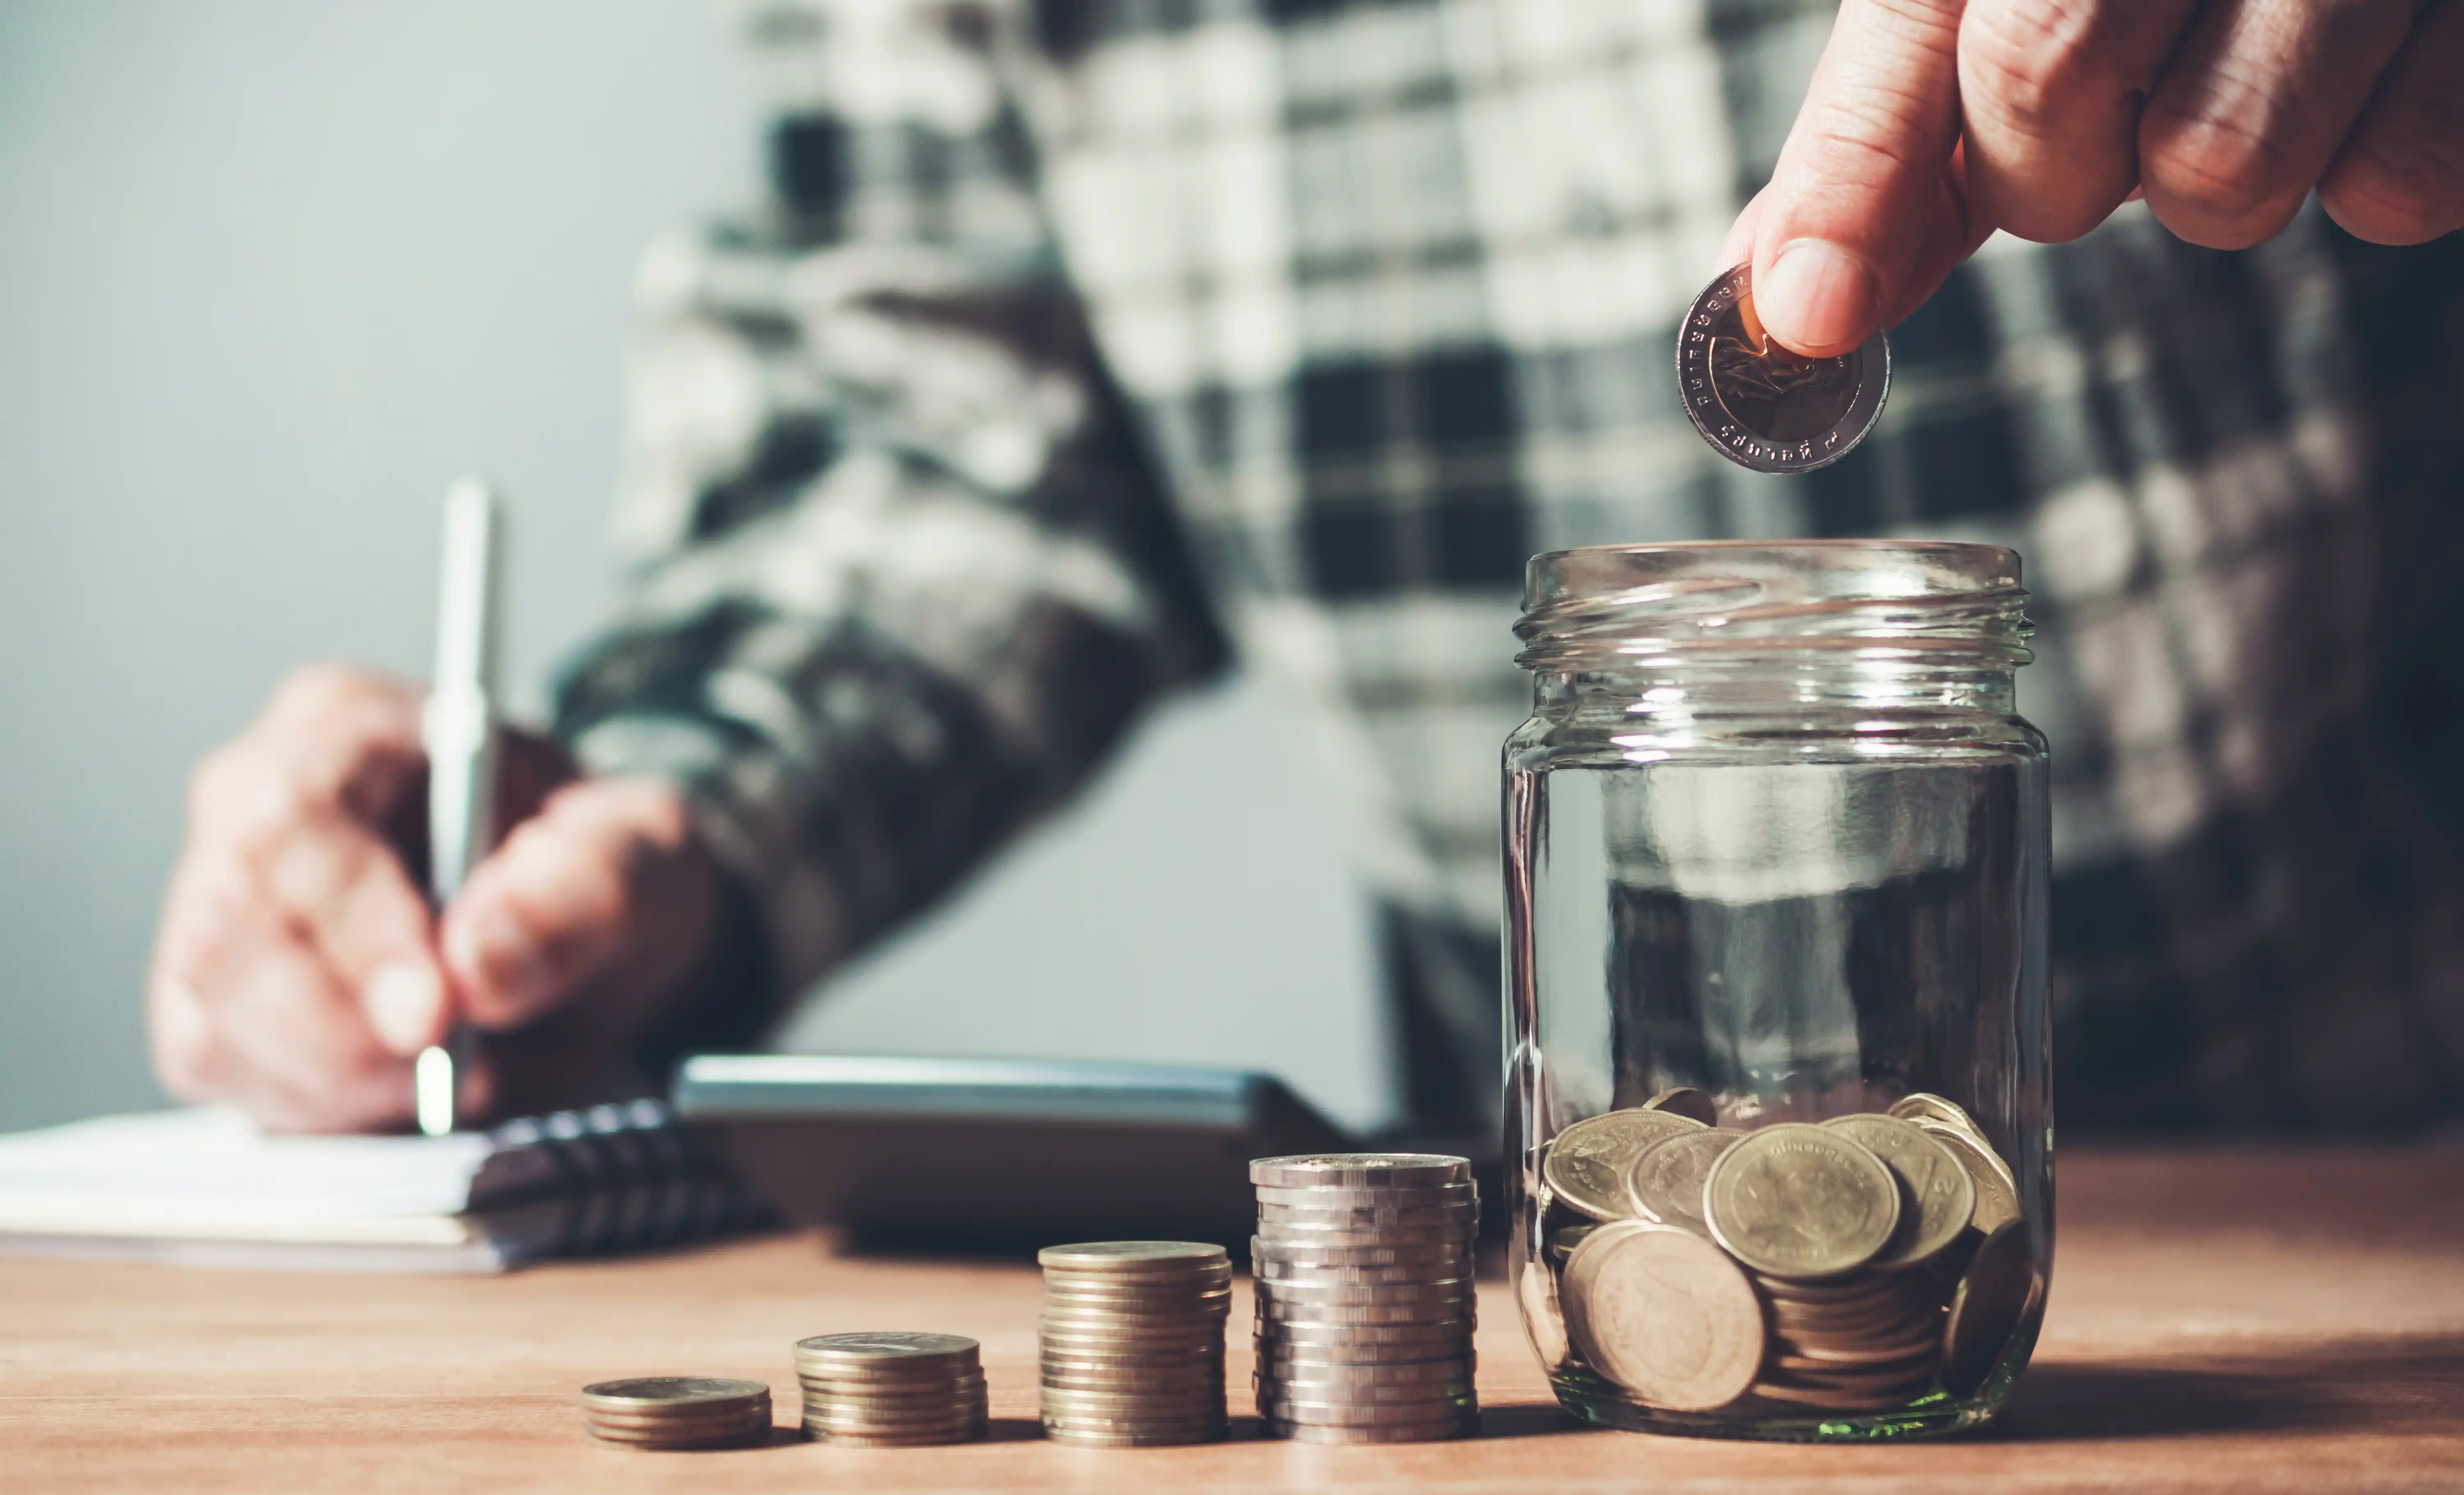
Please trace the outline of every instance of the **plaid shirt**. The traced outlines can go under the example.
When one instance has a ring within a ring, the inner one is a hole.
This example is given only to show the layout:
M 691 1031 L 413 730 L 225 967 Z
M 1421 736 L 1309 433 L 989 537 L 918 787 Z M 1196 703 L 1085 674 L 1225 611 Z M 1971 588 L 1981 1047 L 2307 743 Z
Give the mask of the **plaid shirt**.
M 2056 1000 L 2065 1119 L 2096 1123 L 2404 1125 L 2453 1112 L 2464 1091 L 2464 806 L 2458 651 L 2442 640 L 2464 541 L 2453 509 L 2464 419 L 2464 253 L 2362 247 L 2311 210 L 2268 246 L 2237 254 L 2187 248 L 2134 207 L 2081 242 L 2051 250 L 1997 239 L 1894 335 L 1895 394 L 1881 427 L 1849 460 L 1807 477 L 1759 478 L 1726 464 L 1689 429 L 1670 373 L 1673 331 L 1738 207 L 1768 175 L 1830 23 L 1817 0 L 764 0 L 744 13 L 775 95 L 771 200 L 756 214 L 656 245 L 640 275 L 648 313 L 619 539 L 635 578 L 624 615 L 568 671 L 560 726 L 593 771 L 659 771 L 686 781 L 751 913 L 774 1002 L 801 991 L 1080 787 L 1149 706 L 1239 656 L 1292 695 L 1343 768 L 1407 1022 L 1411 1104 L 1424 1119 L 1484 1112 L 1496 1072 L 1497 754 L 1529 701 L 1508 637 L 1524 559 L 1564 545 L 1740 536 L 1923 535 L 2007 543 L 2026 554 L 2042 630 L 2024 705 L 2056 743 Z

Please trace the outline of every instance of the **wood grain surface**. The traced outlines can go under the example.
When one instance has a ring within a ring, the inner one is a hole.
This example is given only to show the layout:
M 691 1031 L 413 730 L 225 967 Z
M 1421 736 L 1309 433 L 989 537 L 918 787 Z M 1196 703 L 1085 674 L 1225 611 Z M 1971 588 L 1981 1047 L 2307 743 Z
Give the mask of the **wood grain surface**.
M 1745 1444 L 1585 1430 L 1554 1410 L 1502 1285 L 1484 1291 L 1480 1379 L 1486 1431 L 1476 1441 L 1381 1448 L 1303 1447 L 1261 1440 L 1245 1416 L 1227 1445 L 1129 1451 L 1066 1449 L 1036 1436 L 1034 1365 L 1039 1279 L 1030 1264 L 838 1256 L 813 1237 L 775 1238 L 684 1255 L 555 1266 L 487 1280 L 251 1274 L 52 1262 L 0 1262 L 0 1491 L 269 1490 L 754 1491 L 1001 1489 L 1459 1491 L 2464 1491 L 2464 1152 L 2236 1150 L 2064 1155 L 2056 1272 L 2045 1341 L 2010 1408 L 1990 1430 L 1943 1442 L 1843 1448 Z M 742 1374 L 771 1382 L 782 1422 L 795 1415 L 790 1342 L 812 1333 L 887 1328 L 954 1330 L 982 1339 L 996 1418 L 992 1442 L 945 1449 L 857 1451 L 802 1443 L 782 1430 L 771 1447 L 716 1453 L 647 1453 L 595 1446 L 580 1433 L 574 1396 L 584 1381 L 645 1374 Z M 1246 1413 L 1245 1301 L 1234 1306 L 1233 1410 Z

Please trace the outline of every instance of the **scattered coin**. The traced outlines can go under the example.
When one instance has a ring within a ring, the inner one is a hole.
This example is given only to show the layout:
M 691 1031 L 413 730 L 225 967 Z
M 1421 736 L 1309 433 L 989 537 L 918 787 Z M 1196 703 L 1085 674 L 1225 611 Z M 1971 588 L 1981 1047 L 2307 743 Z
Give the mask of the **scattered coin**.
M 1683 1230 L 1637 1222 L 1603 1228 L 1579 1247 L 1566 1268 L 1567 1335 L 1588 1364 L 1650 1405 L 1676 1410 L 1710 1410 L 1732 1402 L 1751 1386 L 1764 1358 L 1765 1331 L 1761 1305 L 1744 1272 L 1715 1242 Z
M 1804 358 L 1766 336 L 1754 312 L 1748 267 L 1738 266 L 1716 277 L 1695 300 L 1680 329 L 1675 362 L 1682 401 L 1704 440 L 1735 463 L 1763 473 L 1791 473 L 1814 471 L 1837 460 L 1858 445 L 1874 426 L 1888 396 L 1890 366 L 1887 338 L 1880 332 L 1848 353 L 1824 359 Z
M 1705 1185 L 1705 1214 L 1715 1240 L 1742 1264 L 1773 1276 L 1819 1278 L 1845 1272 L 1867 1263 L 1891 1240 L 1901 1214 L 1899 1186 L 1891 1171 L 1860 1144 L 1815 1126 L 1787 1122 L 1755 1130 L 1716 1160 Z
M 1596 1221 L 1633 1218 L 1634 1208 L 1626 1179 L 1635 1162 L 1650 1145 L 1688 1131 L 1704 1130 L 1703 1123 L 1671 1111 L 1631 1108 L 1588 1118 L 1564 1129 L 1551 1142 L 1543 1159 L 1542 1172 L 1554 1199 Z
M 1901 1226 L 1875 1262 L 1880 1265 L 1905 1266 L 1929 1260 L 1957 1239 L 1969 1225 L 1974 1212 L 1975 1186 L 1968 1168 L 1948 1149 L 1907 1121 L 1886 1116 L 1854 1113 L 1822 1124 L 1850 1137 L 1877 1155 L 1895 1176 L 1902 1188 Z

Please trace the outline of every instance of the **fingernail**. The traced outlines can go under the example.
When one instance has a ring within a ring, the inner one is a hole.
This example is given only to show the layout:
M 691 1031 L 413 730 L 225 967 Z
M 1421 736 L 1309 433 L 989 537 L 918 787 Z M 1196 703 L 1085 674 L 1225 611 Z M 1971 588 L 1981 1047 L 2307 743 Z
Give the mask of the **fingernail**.
M 463 917 L 447 921 L 448 955 L 466 977 L 492 989 L 501 1000 L 519 1006 L 547 995 L 554 978 L 543 953 L 519 922 L 500 908 L 483 905 Z
M 1805 238 L 1784 246 L 1772 266 L 1752 287 L 1764 324 L 1784 342 L 1799 349 L 1837 350 L 1859 340 L 1869 331 L 1880 295 L 1874 275 L 1861 261 L 1833 243 Z
M 424 964 L 397 962 L 381 966 L 367 980 L 363 994 L 363 1009 L 376 1035 L 387 1047 L 400 1054 L 413 1055 L 434 1041 L 440 1027 L 444 994 L 436 974 Z

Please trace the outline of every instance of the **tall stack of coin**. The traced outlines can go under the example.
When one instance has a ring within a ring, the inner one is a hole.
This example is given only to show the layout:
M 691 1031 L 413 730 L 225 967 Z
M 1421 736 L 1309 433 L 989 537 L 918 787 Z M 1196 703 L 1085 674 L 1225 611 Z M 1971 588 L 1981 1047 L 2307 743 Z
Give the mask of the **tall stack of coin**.
M 1229 1309 L 1231 1266 L 1221 1245 L 1182 1242 L 1107 1242 L 1047 1247 L 1038 1254 L 1046 1284 L 1041 1331 L 1043 1424 L 1049 1439 L 1085 1446 L 1129 1447 L 1212 1441 L 1227 1436 L 1223 1344 Z
M 1543 1156 L 1543 1231 L 1550 1259 L 1563 1264 L 1553 1283 L 1541 1263 L 1521 1288 L 1527 1313 L 1541 1315 L 1533 1338 L 1552 1363 L 1569 1355 L 1651 1407 L 1711 1411 L 1747 1395 L 1837 1411 L 1887 1411 L 1941 1386 L 1963 1396 L 1989 1375 L 2036 1285 L 2011 1172 L 1963 1110 L 1937 1095 L 1911 1094 L 1883 1114 L 1848 1114 L 1815 1126 L 1783 1123 L 1749 1131 L 1717 1129 L 1708 1096 L 1684 1089 L 1568 1127 Z
M 771 1430 L 772 1405 L 769 1386 L 759 1381 L 696 1376 L 665 1376 L 608 1381 L 584 1386 L 581 1398 L 585 1431 L 596 1440 L 645 1449 L 698 1449 L 746 1446 L 767 1441 Z
M 1259 1226 L 1252 1249 L 1256 1308 L 1257 1405 L 1270 1434 L 1296 1440 L 1330 1443 L 1400 1442 L 1460 1437 L 1476 1430 L 1478 1414 L 1473 1383 L 1474 1257 L 1479 1204 L 1466 1159 L 1441 1155 L 1364 1154 L 1270 1157 L 1250 1164 L 1259 1200 Z
M 987 1389 L 976 1339 L 931 1332 L 883 1331 L 824 1335 L 798 1341 L 793 1359 L 803 1389 L 804 1429 L 817 1441 L 859 1447 L 926 1446 L 981 1440 L 987 1431 Z

